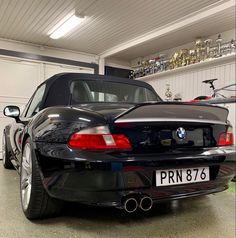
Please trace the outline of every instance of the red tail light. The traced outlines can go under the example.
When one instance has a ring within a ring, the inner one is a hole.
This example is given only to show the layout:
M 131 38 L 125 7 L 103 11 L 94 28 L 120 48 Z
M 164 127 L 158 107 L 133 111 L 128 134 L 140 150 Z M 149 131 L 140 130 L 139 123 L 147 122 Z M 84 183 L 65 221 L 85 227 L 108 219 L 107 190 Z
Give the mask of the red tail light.
M 224 133 L 220 134 L 218 142 L 219 147 L 220 146 L 226 146 L 233 145 L 234 143 L 234 136 L 232 132 L 232 128 L 230 126 L 226 133 Z
M 129 150 L 132 148 L 129 140 L 125 135 L 121 134 L 110 134 L 108 127 L 104 126 L 99 126 L 101 127 L 96 127 L 88 129 L 83 130 L 72 135 L 69 140 L 68 144 L 70 148 L 77 149 L 99 150 L 115 149 L 122 150 Z

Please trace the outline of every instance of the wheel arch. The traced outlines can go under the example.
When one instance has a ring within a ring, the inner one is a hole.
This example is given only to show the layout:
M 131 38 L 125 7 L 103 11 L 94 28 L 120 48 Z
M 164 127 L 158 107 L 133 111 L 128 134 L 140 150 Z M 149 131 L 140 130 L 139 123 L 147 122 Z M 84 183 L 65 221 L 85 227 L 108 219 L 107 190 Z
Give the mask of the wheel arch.
M 25 145 L 26 141 L 30 136 L 29 133 L 25 133 L 27 134 L 24 134 L 22 141 L 22 152 L 23 154 L 23 149 Z
M 32 142 L 31 146 L 32 146 L 31 148 L 35 156 L 36 162 L 38 167 L 40 171 L 40 176 L 42 181 L 43 179 L 43 178 L 41 170 L 40 161 L 37 153 L 36 152 L 35 147 L 34 149 L 34 144 L 32 140 L 32 136 L 28 133 L 25 133 L 25 134 L 22 140 L 22 156 L 23 158 L 23 153 L 24 149 L 27 139 L 31 138 L 30 139 L 31 143 Z

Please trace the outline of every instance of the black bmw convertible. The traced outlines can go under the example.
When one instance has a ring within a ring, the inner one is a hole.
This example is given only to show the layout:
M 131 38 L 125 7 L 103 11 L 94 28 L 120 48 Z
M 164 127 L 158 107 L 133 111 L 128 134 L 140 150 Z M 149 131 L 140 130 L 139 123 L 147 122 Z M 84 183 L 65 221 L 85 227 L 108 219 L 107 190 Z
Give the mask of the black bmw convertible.
M 128 213 L 132 213 L 139 209 L 147 211 L 152 208 L 153 203 L 220 192 L 227 189 L 229 182 L 235 174 L 236 155 L 231 124 L 227 119 L 228 110 L 222 107 L 200 104 L 163 102 L 150 85 L 136 80 L 116 78 L 106 76 L 69 73 L 54 75 L 39 86 L 27 104 L 22 113 L 17 106 L 7 106 L 4 110 L 4 115 L 15 119 L 15 122 L 5 127 L 3 135 L 3 164 L 6 169 L 16 168 L 20 175 L 20 189 L 22 208 L 27 218 L 36 219 L 57 215 L 60 211 L 64 202 L 69 201 L 100 206 L 111 206 L 125 209 Z

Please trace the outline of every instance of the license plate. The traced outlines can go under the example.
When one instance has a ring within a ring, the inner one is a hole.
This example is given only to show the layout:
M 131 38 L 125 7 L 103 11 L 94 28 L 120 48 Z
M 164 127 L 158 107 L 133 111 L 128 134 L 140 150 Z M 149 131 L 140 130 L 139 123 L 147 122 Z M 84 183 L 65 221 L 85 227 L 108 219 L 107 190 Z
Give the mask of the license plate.
M 200 167 L 196 168 L 188 168 L 178 169 L 158 170 L 156 172 L 156 186 L 168 186 L 172 185 L 185 184 L 192 183 L 209 181 L 210 180 L 209 171 L 209 167 Z

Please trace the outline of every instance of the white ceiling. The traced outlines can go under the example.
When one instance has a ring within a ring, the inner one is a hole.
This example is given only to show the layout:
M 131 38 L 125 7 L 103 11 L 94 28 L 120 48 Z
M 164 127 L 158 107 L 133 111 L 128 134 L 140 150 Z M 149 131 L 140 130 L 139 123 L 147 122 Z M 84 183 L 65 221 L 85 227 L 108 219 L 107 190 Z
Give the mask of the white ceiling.
M 154 54 L 162 52 L 162 51 L 180 46 L 190 42 L 194 42 L 198 36 L 202 38 L 220 33 L 235 28 L 235 9 L 231 8 L 217 14 L 196 23 L 192 25 L 179 30 L 172 33 L 168 35 L 154 39 L 130 48 L 113 55 L 111 56 L 120 59 L 131 60 L 135 59 L 139 57 L 143 57 Z M 216 44 L 214 41 L 212 44 Z
M 227 2 L 227 0 L 220 1 L 216 0 L 65 0 L 0 0 L 0 38 L 8 39 L 32 43 L 41 45 L 61 48 L 95 54 L 101 54 L 111 48 L 144 34 L 199 10 L 217 2 Z M 157 40 L 153 40 L 147 44 L 143 44 L 138 47 L 131 48 L 116 55 L 118 58 L 129 60 L 139 56 L 146 55 L 167 47 L 167 41 L 169 47 L 177 43 L 185 43 L 186 40 L 193 39 L 196 35 L 208 35 L 229 29 L 234 27 L 235 13 L 227 11 L 219 17 L 208 19 L 209 26 L 204 22 L 200 23 L 193 27 L 189 27 L 188 32 L 179 31 L 175 33 L 175 38 L 168 39 L 167 36 Z M 48 37 L 48 32 L 61 20 L 69 14 L 73 13 L 74 9 L 86 16 L 86 19 L 74 32 L 63 38 L 57 40 L 53 40 Z

